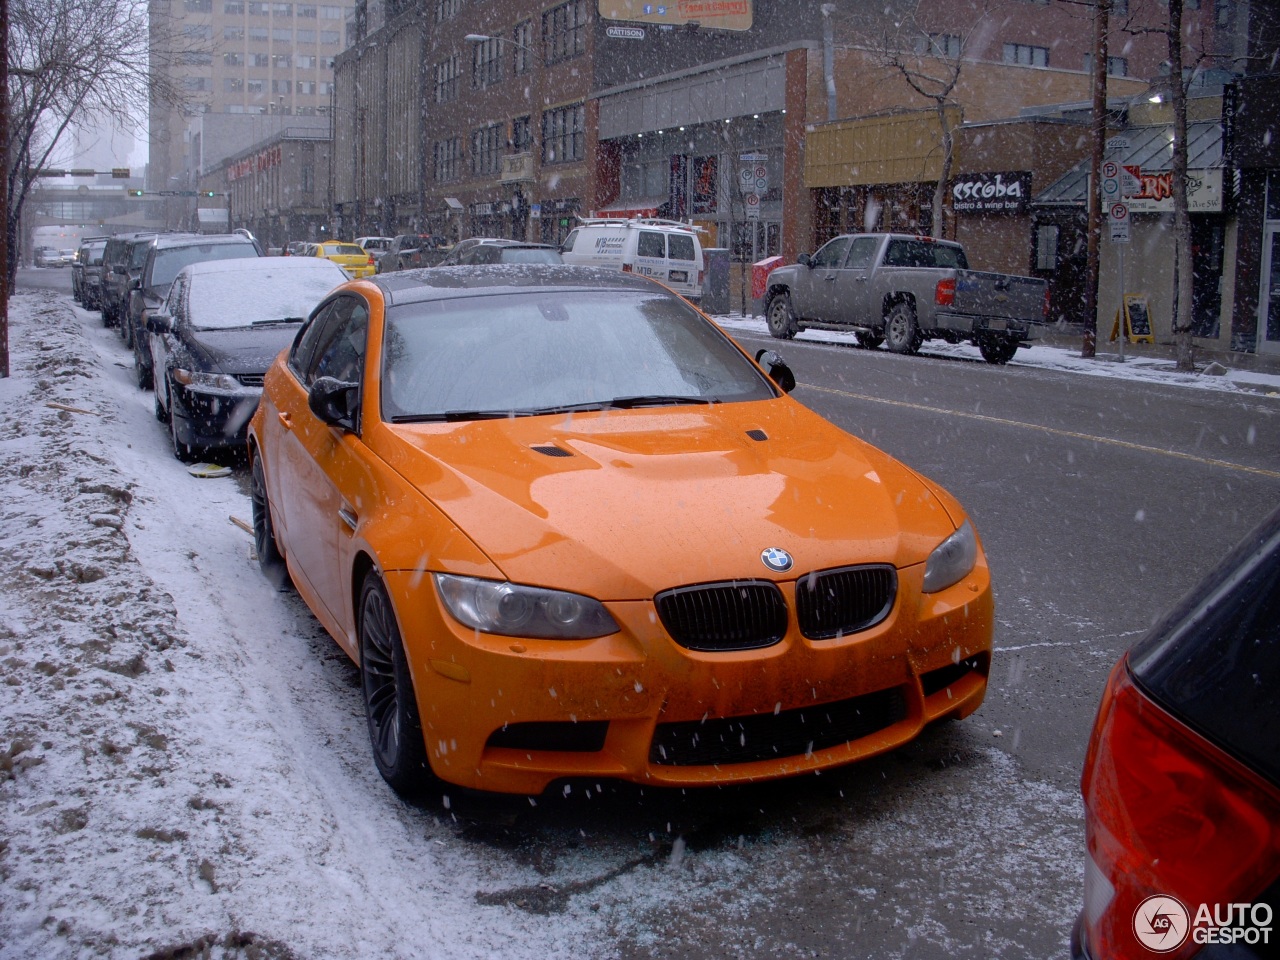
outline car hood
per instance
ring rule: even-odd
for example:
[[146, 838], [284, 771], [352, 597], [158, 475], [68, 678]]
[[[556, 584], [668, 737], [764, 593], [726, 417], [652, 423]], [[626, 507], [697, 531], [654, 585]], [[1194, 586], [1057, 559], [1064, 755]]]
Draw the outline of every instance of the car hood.
[[294, 323], [218, 330], [197, 329], [185, 326], [179, 333], [182, 347], [207, 370], [230, 374], [263, 375], [280, 351], [291, 344], [301, 324]]
[[[921, 478], [887, 455], [842, 432], [788, 397], [775, 400], [700, 408], [664, 408], [442, 424], [389, 426], [384, 454], [391, 466], [453, 520], [510, 580], [584, 592], [605, 600], [646, 598], [672, 586], [730, 579], [792, 579], [806, 572], [857, 563], [919, 564], [956, 526], [956, 521]], [[796, 560], [790, 572], [773, 573], [760, 558], [767, 548], [785, 548]]]

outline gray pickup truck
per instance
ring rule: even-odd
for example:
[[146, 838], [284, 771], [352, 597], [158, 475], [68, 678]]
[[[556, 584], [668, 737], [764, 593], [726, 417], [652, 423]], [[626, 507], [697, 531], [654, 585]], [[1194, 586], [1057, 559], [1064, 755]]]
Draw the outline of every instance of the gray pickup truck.
[[803, 329], [852, 330], [860, 344], [871, 349], [883, 343], [893, 352], [914, 354], [926, 339], [939, 338], [952, 343], [973, 342], [989, 363], [1007, 364], [1018, 348], [1043, 335], [1047, 306], [1047, 283], [1040, 279], [969, 270], [963, 248], [957, 243], [904, 234], [869, 233], [835, 236], [812, 256], [801, 254], [796, 264], [775, 268], [768, 276], [764, 310], [771, 335], [787, 340]]

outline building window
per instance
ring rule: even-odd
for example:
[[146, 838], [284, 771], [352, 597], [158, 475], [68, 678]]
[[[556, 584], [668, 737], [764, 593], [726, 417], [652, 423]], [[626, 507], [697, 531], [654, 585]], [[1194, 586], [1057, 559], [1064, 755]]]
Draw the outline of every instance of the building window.
[[275, 68], [291, 68], [291, 56], [287, 54], [277, 54], [272, 56], [272, 63]]
[[330, 5], [323, 5], [319, 7], [319, 15], [321, 19], [336, 20], [344, 20], [344, 12], [342, 7]]
[[281, 43], [291, 43], [293, 39], [293, 30], [286, 28], [276, 28], [271, 31], [272, 40]]
[[948, 34], [930, 34], [924, 37], [917, 38], [915, 42], [915, 50], [917, 54], [943, 58], [959, 59], [961, 52], [961, 41], [959, 36]]
[[258, 16], [269, 16], [269, 4], [261, 2], [250, 2], [248, 5], [248, 14]]
[[253, 94], [261, 94], [266, 92], [266, 79], [248, 79], [246, 86], [248, 93]]
[[1036, 228], [1036, 270], [1051, 271], [1056, 269], [1057, 264], [1059, 233], [1059, 227], [1055, 225], [1041, 225]]
[[1006, 43], [1003, 46], [1003, 62], [1009, 64], [1028, 65], [1042, 67], [1048, 67], [1049, 49], [1045, 47], [1022, 44]]
[[212, 39], [212, 29], [210, 25], [201, 25], [190, 24], [182, 26], [182, 33], [184, 37], [196, 39]]
[[443, 22], [451, 19], [456, 16], [459, 11], [461, 4], [461, 0], [436, 0], [435, 18], [436, 22]]
[[[1111, 14], [1117, 16], [1127, 16], [1129, 12], [1129, 5], [1128, 0], [1112, 0]], [[1189, 0], [1188, 6], [1193, 8], [1198, 5], [1198, 0]]]
[[502, 125], [491, 125], [472, 132], [471, 167], [473, 175], [489, 175], [498, 173], [504, 146], [504, 131]]
[[458, 81], [460, 69], [458, 54], [436, 65], [435, 74], [435, 101], [440, 104], [458, 99]]
[[182, 78], [183, 90], [204, 92], [211, 90], [211, 79], [207, 77], [186, 77]]
[[233, 77], [229, 77], [223, 79], [223, 86], [224, 92], [233, 93], [238, 93], [244, 91], [244, 82], [243, 78]]
[[589, 16], [587, 0], [570, 0], [542, 14], [542, 27], [545, 61], [548, 65], [564, 61], [585, 53]]
[[315, 69], [317, 58], [313, 56], [302, 55], [296, 57], [296, 66], [300, 69]]
[[224, 15], [243, 15], [245, 11], [245, 6], [243, 0], [227, 0], [224, 3]]
[[316, 81], [298, 81], [296, 87], [297, 94], [314, 95], [316, 91]]
[[315, 189], [315, 183], [314, 166], [310, 164], [304, 164], [299, 167], [301, 186], [302, 193], [312, 193]]
[[340, 35], [339, 31], [334, 31], [322, 30], [319, 34], [320, 44], [337, 44], [340, 40]]
[[224, 40], [243, 40], [245, 35], [245, 31], [243, 27], [237, 26], [229, 26], [224, 28], [223, 32], [224, 36]]
[[437, 182], [446, 182], [458, 179], [459, 171], [460, 141], [457, 137], [446, 140], [436, 141], [433, 148], [434, 177]]
[[561, 163], [583, 160], [585, 143], [585, 108], [582, 103], [572, 106], [545, 111], [542, 115], [542, 159], [544, 163]]
[[239, 53], [225, 53], [223, 56], [224, 64], [228, 66], [243, 66], [245, 62], [244, 55]]
[[272, 92], [279, 94], [291, 94], [292, 82], [289, 80], [272, 80]]
[[309, 29], [300, 29], [296, 31], [296, 40], [299, 44], [304, 43], [315, 44], [317, 31]]
[[269, 38], [269, 30], [265, 27], [249, 27], [249, 39], [252, 41], [267, 41]]
[[186, 13], [211, 13], [213, 8], [213, 4], [212, 0], [183, 0], [183, 8]]
[[332, 95], [334, 83], [330, 81], [320, 81], [317, 86], [318, 94], [324, 96]]
[[531, 150], [532, 139], [531, 119], [528, 115], [516, 118], [512, 122], [512, 133], [511, 146], [514, 153], [526, 153]]
[[308, 4], [298, 4], [296, 11], [296, 16], [300, 18], [316, 19], [318, 15], [318, 11], [316, 5]]
[[524, 21], [516, 26], [513, 32], [513, 38], [514, 62], [513, 73], [518, 76], [528, 71], [532, 65], [533, 55], [533, 21]]
[[274, 17], [281, 18], [291, 18], [293, 14], [293, 5], [290, 3], [272, 3], [272, 13]]
[[1113, 76], [1128, 76], [1128, 63], [1127, 58], [1121, 57], [1108, 57], [1107, 73]]
[[482, 89], [496, 84], [502, 80], [502, 46], [504, 41], [496, 37], [473, 43], [472, 88]]
[[335, 68], [335, 62], [336, 58], [333, 56], [321, 56], [319, 59], [321, 68], [332, 72]]
[[178, 64], [185, 65], [198, 66], [211, 65], [212, 61], [212, 54], [207, 52], [191, 51], [184, 51], [178, 54], [177, 60]]

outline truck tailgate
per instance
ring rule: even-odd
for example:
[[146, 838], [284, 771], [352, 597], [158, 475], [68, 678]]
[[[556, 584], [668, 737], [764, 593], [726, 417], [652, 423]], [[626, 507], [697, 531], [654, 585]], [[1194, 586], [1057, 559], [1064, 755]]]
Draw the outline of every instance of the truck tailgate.
[[1038, 321], [1043, 319], [1043, 307], [1047, 283], [1041, 279], [967, 270], [957, 271], [955, 301], [949, 311], [960, 314], [983, 317]]

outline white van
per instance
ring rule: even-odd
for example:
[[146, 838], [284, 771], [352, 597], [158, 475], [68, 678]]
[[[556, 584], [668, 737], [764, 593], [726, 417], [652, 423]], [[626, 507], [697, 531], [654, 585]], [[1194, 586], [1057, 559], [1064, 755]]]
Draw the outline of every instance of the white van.
[[560, 246], [564, 263], [610, 267], [655, 278], [694, 303], [700, 301], [705, 267], [701, 244], [696, 229], [679, 221], [648, 218], [583, 218]]

